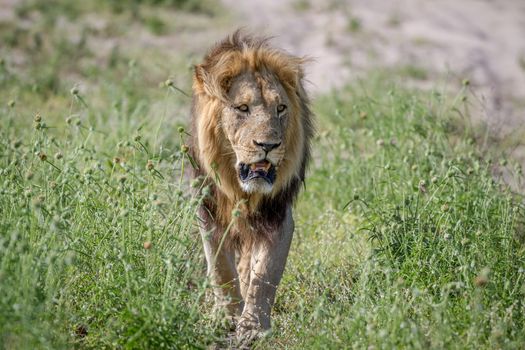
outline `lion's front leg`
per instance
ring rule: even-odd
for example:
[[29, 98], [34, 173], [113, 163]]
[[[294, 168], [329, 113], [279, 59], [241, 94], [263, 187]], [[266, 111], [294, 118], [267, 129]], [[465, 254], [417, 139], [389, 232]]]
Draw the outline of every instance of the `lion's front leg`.
[[285, 266], [293, 234], [294, 226], [291, 207], [288, 207], [286, 217], [279, 231], [275, 233], [275, 239], [272, 244], [264, 241], [254, 243], [252, 251], [250, 281], [245, 297], [245, 303], [243, 311], [237, 327], [237, 335], [242, 338], [251, 337], [256, 337], [262, 332], [270, 328], [270, 316], [275, 297], [277, 287], [281, 279]]
[[213, 239], [208, 231], [201, 227], [201, 233], [207, 264], [207, 271], [212, 281], [215, 298], [215, 307], [221, 309], [225, 309], [229, 316], [240, 316], [242, 309], [242, 301], [237, 272], [235, 266], [235, 255], [233, 250], [224, 246], [219, 247], [220, 244]]
[[239, 281], [241, 294], [244, 300], [246, 296], [247, 291], [250, 284], [251, 265], [252, 249], [252, 244], [247, 244], [240, 249], [239, 254], [239, 260], [237, 264], [237, 269], [239, 277]]

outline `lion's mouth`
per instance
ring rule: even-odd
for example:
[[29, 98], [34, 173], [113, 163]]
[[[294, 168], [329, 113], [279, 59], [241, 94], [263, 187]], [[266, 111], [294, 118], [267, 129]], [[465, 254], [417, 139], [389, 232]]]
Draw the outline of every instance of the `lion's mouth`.
[[257, 178], [261, 178], [270, 184], [274, 183], [276, 176], [276, 170], [275, 166], [266, 160], [264, 160], [250, 164], [242, 163], [239, 166], [239, 176], [242, 182], [246, 182]]

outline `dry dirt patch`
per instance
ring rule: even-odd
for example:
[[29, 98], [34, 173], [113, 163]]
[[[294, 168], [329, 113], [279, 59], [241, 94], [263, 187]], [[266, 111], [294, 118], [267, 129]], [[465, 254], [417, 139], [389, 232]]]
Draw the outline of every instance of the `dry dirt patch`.
[[[304, 0], [287, 0], [245, 1], [223, 0], [224, 5], [231, 10], [238, 24], [269, 35], [276, 35], [274, 42], [293, 53], [316, 58], [307, 71], [313, 93], [325, 92], [343, 85], [374, 70], [385, 68], [405, 72], [408, 78], [407, 82], [423, 88], [444, 86], [455, 93], [464, 79], [468, 79], [480, 108], [473, 113], [474, 118], [486, 123], [499, 141], [509, 135], [519, 142], [525, 126], [525, 2], [509, 0], [498, 1], [494, 0], [442, 0], [438, 1], [422, 0], [344, 0], [340, 1]], [[525, 149], [510, 144], [510, 151], [525, 164]]]

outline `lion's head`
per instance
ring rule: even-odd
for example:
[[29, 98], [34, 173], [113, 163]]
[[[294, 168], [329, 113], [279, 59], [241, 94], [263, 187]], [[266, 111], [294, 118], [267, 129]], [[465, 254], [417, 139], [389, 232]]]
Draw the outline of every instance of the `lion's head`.
[[203, 63], [195, 67], [193, 90], [194, 155], [207, 176], [217, 178], [216, 185], [231, 201], [248, 197], [275, 197], [297, 182], [303, 181], [306, 164], [309, 158], [309, 142], [312, 132], [312, 128], [307, 96], [303, 87], [303, 59], [269, 47], [266, 39], [259, 39], [244, 35], [238, 31], [234, 35], [219, 43], [207, 54]]
[[235, 168], [238, 174], [239, 184], [244, 191], [250, 193], [256, 192], [271, 193], [274, 184], [280, 175], [279, 170], [285, 156], [288, 142], [285, 134], [289, 123], [289, 110], [290, 100], [278, 79], [270, 72], [246, 71], [233, 78], [226, 93], [229, 103], [223, 108], [221, 118], [224, 132], [235, 155]]

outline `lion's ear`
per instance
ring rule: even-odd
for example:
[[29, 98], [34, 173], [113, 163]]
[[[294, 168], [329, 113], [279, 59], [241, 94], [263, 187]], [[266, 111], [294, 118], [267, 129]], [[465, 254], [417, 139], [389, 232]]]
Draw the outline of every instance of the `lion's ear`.
[[207, 79], [206, 78], [207, 74], [203, 66], [201, 65], [195, 65], [194, 68], [194, 84], [203, 89]]
[[207, 70], [203, 65], [196, 65], [194, 71], [194, 88], [196, 91], [203, 92], [211, 96], [219, 98], [224, 98], [228, 91], [230, 87], [231, 83], [231, 77], [223, 72], [216, 72], [212, 73]]
[[292, 90], [297, 90], [300, 84], [300, 83], [302, 76], [302, 71], [301, 67], [299, 65], [292, 67], [294, 68], [283, 72], [282, 75], [282, 80], [288, 85], [289, 85]]
[[280, 80], [285, 86], [289, 92], [293, 91], [297, 93], [302, 87], [302, 82], [304, 77], [303, 64], [307, 61], [305, 58], [295, 57], [287, 57], [287, 60], [281, 60], [274, 66], [278, 67], [276, 70]]
[[214, 80], [211, 75], [206, 69], [203, 65], [196, 65], [194, 69], [194, 85], [193, 83], [194, 92], [199, 93], [205, 93], [209, 95], [214, 95], [215, 88], [215, 84]]

